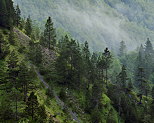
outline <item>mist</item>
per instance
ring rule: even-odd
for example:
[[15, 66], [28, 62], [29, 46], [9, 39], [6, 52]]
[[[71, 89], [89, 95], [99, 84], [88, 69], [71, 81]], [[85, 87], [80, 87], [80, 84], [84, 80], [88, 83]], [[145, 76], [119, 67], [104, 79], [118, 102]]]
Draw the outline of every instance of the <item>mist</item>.
[[[56, 28], [60, 28], [69, 33], [70, 33], [73, 38], [81, 42], [82, 43], [86, 41], [88, 41], [90, 46], [90, 49], [94, 51], [103, 51], [105, 47], [110, 47], [108, 48], [114, 51], [118, 51], [119, 46], [119, 42], [123, 41], [122, 40], [126, 42], [127, 48], [129, 50], [133, 50], [138, 46], [145, 41], [147, 37], [153, 37], [153, 35], [150, 30], [146, 30], [141, 25], [141, 27], [134, 23], [129, 21], [128, 19], [113, 8], [112, 8], [108, 5], [102, 0], [91, 1], [89, 0], [82, 1], [62, 0], [58, 0], [54, 1], [44, 0], [43, 2], [39, 0], [34, 1], [26, 0], [29, 2], [27, 2], [23, 0], [13, 0], [17, 3], [20, 1], [20, 3], [24, 4], [25, 8], [23, 8], [23, 13], [29, 13], [34, 20], [39, 20], [43, 26], [48, 16], [51, 16], [54, 22]], [[149, 34], [151, 33], [151, 35], [147, 35], [147, 32], [151, 32]], [[116, 7], [120, 6], [117, 3]], [[31, 11], [35, 11], [33, 13], [29, 12]], [[22, 16], [27, 16], [27, 14], [26, 14]], [[32, 4], [28, 4], [26, 3], [31, 3]], [[28, 9], [24, 9], [26, 8], [30, 8]], [[38, 5], [39, 2], [39, 7]], [[121, 9], [120, 7], [119, 10]]]
[[[64, 28], [68, 29], [69, 32], [71, 32], [73, 37], [79, 40], [83, 41], [87, 40], [89, 43], [91, 48], [95, 50], [103, 50], [103, 48], [108, 47], [113, 50], [117, 49], [120, 41], [124, 40], [129, 46], [131, 40], [128, 34], [123, 30], [121, 26], [125, 21], [125, 19], [124, 18], [120, 18], [116, 13], [112, 12], [108, 12], [108, 9], [103, 6], [95, 6], [86, 3], [86, 6], [82, 9], [74, 5], [67, 2], [67, 4], [65, 1], [65, 4], [58, 4], [57, 10], [59, 17], [62, 17], [65, 24], [66, 23], [68, 24], [63, 26], [65, 27]], [[68, 25], [70, 26], [71, 24], [71, 28], [74, 30], [69, 30]]]

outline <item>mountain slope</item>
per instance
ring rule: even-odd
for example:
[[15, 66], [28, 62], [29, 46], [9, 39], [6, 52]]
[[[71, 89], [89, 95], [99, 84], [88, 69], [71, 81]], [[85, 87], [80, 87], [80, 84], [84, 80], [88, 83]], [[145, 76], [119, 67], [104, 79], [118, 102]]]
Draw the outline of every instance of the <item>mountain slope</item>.
[[[145, 41], [147, 37], [153, 38], [154, 36], [153, 30], [151, 30], [151, 27], [146, 27], [145, 24], [138, 23], [139, 19], [132, 21], [134, 11], [138, 11], [136, 10], [132, 11], [125, 13], [121, 10], [130, 10], [133, 8], [129, 4], [133, 5], [135, 2], [131, 2], [123, 0], [123, 3], [119, 0], [116, 1], [112, 0], [98, 0], [94, 1], [90, 0], [82, 0], [77, 1], [65, 0], [36, 0], [30, 1], [32, 0], [14, 0], [15, 3], [20, 5], [22, 12], [23, 16], [26, 17], [29, 15], [35, 20], [39, 21], [42, 27], [43, 27], [45, 21], [48, 16], [52, 16], [54, 22], [56, 27], [60, 29], [57, 30], [64, 30], [70, 33], [73, 37], [81, 42], [88, 41], [92, 50], [98, 51], [102, 50], [106, 45], [113, 50], [116, 51], [121, 40], [124, 40], [128, 46], [128, 49], [133, 49], [141, 43]], [[139, 18], [143, 17], [146, 22], [146, 16], [139, 12]], [[142, 7], [140, 3], [136, 3], [140, 7], [138, 8]], [[149, 3], [143, 2], [147, 5], [151, 4]], [[150, 7], [148, 12], [150, 12]], [[129, 16], [130, 13], [132, 16]]]

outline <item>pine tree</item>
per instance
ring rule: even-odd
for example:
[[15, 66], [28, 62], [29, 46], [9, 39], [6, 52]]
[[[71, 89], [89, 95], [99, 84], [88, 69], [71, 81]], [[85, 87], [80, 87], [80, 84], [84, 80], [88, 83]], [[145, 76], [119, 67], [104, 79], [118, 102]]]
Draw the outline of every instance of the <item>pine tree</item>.
[[3, 54], [2, 48], [2, 44], [4, 40], [2, 33], [0, 33], [0, 60], [2, 57], [2, 52]]
[[154, 101], [154, 87], [153, 85], [151, 93], [153, 99]]
[[108, 70], [112, 61], [112, 57], [110, 52], [108, 48], [107, 47], [104, 51], [103, 56], [104, 54], [105, 62], [105, 72], [106, 74], [105, 79], [106, 85], [107, 87], [108, 79]]
[[91, 63], [90, 59], [91, 55], [89, 49], [89, 45], [87, 41], [84, 43], [84, 45], [82, 49], [82, 58], [84, 62], [83, 63], [84, 71], [84, 75], [86, 78], [87, 79], [86, 84], [86, 88], [89, 89], [90, 82], [91, 82], [90, 78], [91, 74]]
[[70, 41], [66, 35], [65, 37], [61, 43], [61, 46], [59, 47], [63, 47], [62, 48], [59, 54], [60, 54], [58, 58], [57, 57], [56, 65], [56, 69], [59, 76], [59, 80], [62, 81], [59, 83], [63, 82], [63, 84], [68, 85], [74, 87], [80, 86], [80, 82], [82, 77], [83, 70], [82, 72], [82, 59], [81, 55], [80, 50], [75, 40], [71, 39]]
[[120, 44], [119, 52], [119, 56], [122, 57], [126, 55], [126, 46], [124, 41], [121, 41]]
[[145, 52], [142, 44], [141, 44], [138, 55], [137, 60], [137, 66], [144, 67], [145, 65]]
[[15, 102], [15, 115], [17, 121], [18, 118], [18, 103], [17, 105], [18, 101], [18, 83], [17, 82], [19, 70], [18, 62], [18, 58], [16, 52], [13, 50], [10, 55], [8, 62], [9, 74], [10, 88], [13, 92], [14, 96], [13, 95]]
[[154, 54], [153, 47], [150, 40], [149, 39], [148, 37], [145, 47], [145, 67], [144, 65], [145, 70], [146, 76], [145, 76], [148, 81], [150, 74], [151, 74], [153, 69], [152, 69], [154, 65], [153, 66], [154, 62], [154, 57], [153, 59]]
[[29, 16], [26, 21], [25, 29], [26, 33], [29, 37], [31, 37], [32, 31], [32, 21], [30, 17], [31, 16]]
[[127, 81], [128, 79], [126, 69], [124, 65], [123, 64], [122, 69], [118, 76], [117, 75], [118, 79], [119, 80], [117, 80], [121, 88], [126, 88]]
[[145, 49], [145, 53], [148, 54], [152, 54], [153, 52], [153, 47], [151, 42], [149, 38], [147, 38], [147, 41], [145, 45], [146, 46]]
[[[136, 63], [135, 63], [135, 68], [134, 68], [135, 70], [134, 71], [136, 72], [134, 73], [135, 74], [135, 78], [134, 79], [136, 80], [135, 86], [139, 87], [139, 84], [140, 82], [138, 82], [138, 79], [139, 79], [139, 71], [142, 72], [140, 71], [143, 68], [145, 67], [145, 51], [144, 51], [143, 45], [141, 44], [140, 48], [138, 53], [138, 55], [136, 60]], [[145, 74], [144, 74], [144, 77], [145, 77]], [[141, 69], [140, 68], [141, 68]], [[140, 69], [140, 70], [139, 69]]]
[[15, 24], [18, 28], [21, 22], [21, 12], [19, 6], [20, 5], [17, 5], [15, 11]]
[[7, 18], [6, 23], [7, 21], [7, 27], [11, 29], [12, 29], [13, 25], [14, 25], [15, 17], [15, 10], [13, 5], [13, 1], [11, 0], [6, 0], [6, 4], [7, 14]]
[[150, 89], [149, 84], [145, 77], [145, 72], [144, 68], [140, 67], [138, 69], [138, 78], [137, 79], [139, 91], [140, 98], [140, 102], [141, 104], [142, 96], [142, 95], [146, 95], [147, 98], [149, 90]]
[[130, 79], [127, 86], [129, 90], [131, 90], [135, 87], [133, 87], [133, 84], [131, 80], [132, 79]]
[[45, 23], [44, 37], [46, 43], [45, 43], [48, 48], [50, 49], [51, 47], [51, 45], [53, 49], [56, 45], [56, 35], [55, 30], [53, 26], [53, 23], [51, 18], [50, 16], [47, 20], [46, 25]]
[[23, 61], [20, 65], [19, 69], [20, 69], [18, 76], [19, 76], [18, 81], [19, 86], [21, 87], [24, 94], [24, 101], [27, 101], [27, 96], [29, 84], [30, 84], [32, 80], [30, 79], [32, 78], [30, 74], [31, 74], [30, 70], [29, 70], [24, 62]]

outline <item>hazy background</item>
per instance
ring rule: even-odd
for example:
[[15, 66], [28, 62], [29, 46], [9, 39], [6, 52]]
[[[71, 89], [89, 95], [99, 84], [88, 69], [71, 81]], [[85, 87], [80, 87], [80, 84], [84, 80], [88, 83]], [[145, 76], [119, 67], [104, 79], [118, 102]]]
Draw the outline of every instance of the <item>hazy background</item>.
[[145, 42], [148, 36], [153, 43], [154, 35], [154, 7], [153, 9], [154, 4], [154, 0], [14, 0], [15, 4], [18, 3], [23, 13], [22, 16], [26, 17], [30, 15], [32, 19], [39, 23], [40, 26], [43, 27], [45, 23], [48, 16], [52, 17], [56, 27], [58, 28], [56, 32], [60, 35], [67, 34], [63, 32], [68, 32], [72, 37], [81, 42], [88, 41], [92, 50], [101, 51], [107, 46], [112, 50], [117, 51], [119, 46], [119, 42], [123, 40], [125, 41], [129, 50], [133, 50], [142, 43], [146, 43]]

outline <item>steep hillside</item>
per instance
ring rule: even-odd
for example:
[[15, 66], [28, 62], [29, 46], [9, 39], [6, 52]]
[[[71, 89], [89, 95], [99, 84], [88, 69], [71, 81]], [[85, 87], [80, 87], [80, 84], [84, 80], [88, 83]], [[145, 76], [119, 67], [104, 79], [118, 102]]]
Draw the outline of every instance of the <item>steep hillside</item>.
[[[140, 1], [136, 0], [135, 1], [117, 0], [118, 1], [112, 0], [98, 0], [94, 1], [90, 0], [82, 0], [77, 1], [63, 0], [33, 0], [34, 1], [28, 0], [14, 0], [15, 3], [20, 5], [22, 11], [22, 15], [26, 18], [29, 14], [35, 20], [39, 21], [42, 26], [48, 16], [52, 16], [53, 20], [55, 24], [58, 29], [58, 34], [64, 30], [71, 34], [74, 38], [80, 41], [88, 41], [92, 50], [101, 51], [106, 46], [115, 51], [117, 51], [120, 40], [124, 40], [128, 46], [128, 49], [132, 50], [132, 49], [136, 48], [139, 44], [145, 42], [146, 38], [148, 37], [152, 40], [154, 37], [153, 29], [152, 25], [153, 21], [152, 22], [153, 15], [151, 14], [153, 3], [152, 1], [145, 2], [145, 0]], [[30, 12], [33, 11], [33, 13]]]

